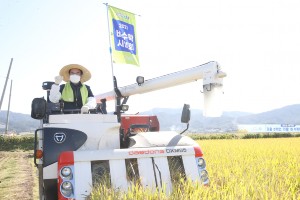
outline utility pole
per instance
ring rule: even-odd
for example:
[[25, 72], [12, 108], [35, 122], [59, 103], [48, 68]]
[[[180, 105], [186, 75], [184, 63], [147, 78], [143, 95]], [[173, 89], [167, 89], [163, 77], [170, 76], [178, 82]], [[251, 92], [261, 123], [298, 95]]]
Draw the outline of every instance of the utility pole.
[[10, 92], [9, 97], [9, 101], [8, 105], [7, 116], [6, 125], [5, 134], [8, 134], [8, 128], [9, 120], [10, 106], [11, 98], [12, 86], [13, 80], [11, 80]]
[[10, 72], [13, 60], [13, 58], [11, 58], [11, 63], [10, 61], [9, 69], [7, 74], [5, 83], [2, 94], [0, 104], [0, 112], [1, 110], [2, 105], [5, 92], [7, 84], [9, 77]]

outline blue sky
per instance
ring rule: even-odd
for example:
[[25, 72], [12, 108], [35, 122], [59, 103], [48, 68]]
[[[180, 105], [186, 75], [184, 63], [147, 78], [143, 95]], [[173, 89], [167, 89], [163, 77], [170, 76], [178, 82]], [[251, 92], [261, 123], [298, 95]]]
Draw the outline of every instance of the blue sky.
[[[106, 7], [103, 3], [108, 3], [113, 6], [141, 15], [137, 17], [137, 35], [139, 55], [141, 63], [139, 68], [128, 65], [117, 65], [113, 67], [120, 86], [135, 83], [135, 75], [143, 75], [148, 79], [203, 64], [209, 61], [217, 61], [228, 75], [224, 80], [224, 90], [223, 107], [225, 111], [243, 111], [256, 113], [270, 110], [293, 104], [298, 104], [300, 100], [298, 89], [300, 84], [298, 63], [300, 40], [300, 2], [296, 0], [277, 1], [265, 0], [240, 1], [236, 0], [216, 1], [189, 0], [185, 1], [143, 1], [131, 0], [127, 1], [115, 0], [111, 1], [55, 0], [48, 1], [28, 0], [24, 1], [16, 0], [0, 0], [0, 84], [1, 94], [11, 57], [14, 60], [10, 77], [13, 81], [11, 111], [30, 114], [32, 98], [45, 96], [45, 92], [41, 89], [42, 81], [52, 81], [62, 66], [72, 63], [76, 63], [86, 66], [92, 73], [92, 79], [86, 83], [91, 86], [95, 95], [112, 90], [112, 84], [108, 37]], [[202, 80], [194, 83], [140, 95], [136, 95], [129, 98], [130, 111], [135, 112], [147, 110], [156, 107], [164, 107], [181, 108], [184, 103], [190, 103], [191, 107], [203, 109], [203, 97], [200, 91], [202, 87]], [[2, 106], [2, 110], [7, 110], [10, 82]]]

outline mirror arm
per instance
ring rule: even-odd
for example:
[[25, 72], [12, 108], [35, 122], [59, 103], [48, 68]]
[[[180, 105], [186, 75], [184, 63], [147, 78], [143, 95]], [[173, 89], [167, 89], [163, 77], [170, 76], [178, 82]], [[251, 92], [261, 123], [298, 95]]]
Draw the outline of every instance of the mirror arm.
[[189, 123], [187, 123], [187, 128], [180, 133], [180, 135], [187, 131], [189, 127]]

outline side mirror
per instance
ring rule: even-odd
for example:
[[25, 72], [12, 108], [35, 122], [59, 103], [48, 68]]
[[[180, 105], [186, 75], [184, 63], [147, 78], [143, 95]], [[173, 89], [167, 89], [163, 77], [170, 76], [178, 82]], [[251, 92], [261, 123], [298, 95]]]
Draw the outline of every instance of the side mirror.
[[182, 123], [186, 123], [187, 124], [187, 128], [180, 133], [181, 134], [182, 134], [186, 131], [188, 130], [189, 126], [190, 116], [191, 114], [190, 109], [190, 105], [186, 104], [185, 103], [182, 111], [181, 120]]
[[45, 117], [46, 111], [46, 100], [43, 98], [34, 98], [32, 102], [31, 111], [31, 117], [34, 119], [43, 119]]
[[186, 104], [185, 103], [182, 111], [181, 120], [182, 123], [189, 123], [190, 119], [191, 112], [190, 111], [190, 105]]

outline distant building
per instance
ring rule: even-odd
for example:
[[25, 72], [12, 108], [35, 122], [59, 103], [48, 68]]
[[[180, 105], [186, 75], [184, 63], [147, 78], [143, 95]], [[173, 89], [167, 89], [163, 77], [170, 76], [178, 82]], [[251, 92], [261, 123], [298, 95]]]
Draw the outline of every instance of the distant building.
[[242, 125], [238, 125], [238, 131], [243, 131], [252, 133], [267, 132], [272, 133], [277, 132], [300, 132], [300, 125], [288, 124], [240, 124]]

